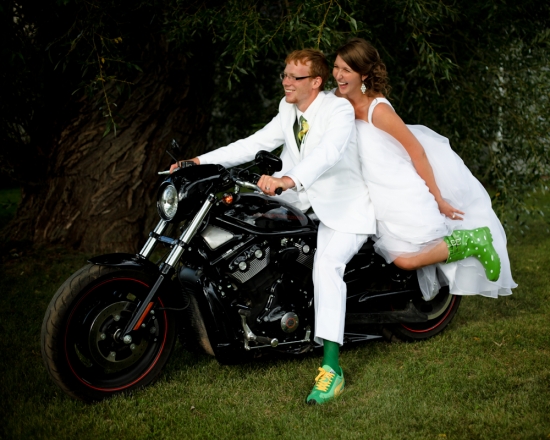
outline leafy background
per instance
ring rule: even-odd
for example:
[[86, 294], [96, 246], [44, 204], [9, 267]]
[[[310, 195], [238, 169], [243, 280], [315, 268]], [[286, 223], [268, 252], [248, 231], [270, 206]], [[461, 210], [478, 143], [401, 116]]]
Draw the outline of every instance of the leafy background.
[[[24, 187], [23, 206], [34, 186], [47, 184], [54, 172], [43, 165], [53, 163], [66, 148], [64, 134], [84, 102], [103, 118], [103, 134], [115, 147], [122, 133], [133, 124], [121, 107], [146, 96], [149, 87], [139, 80], [155, 61], [154, 52], [181, 58], [184, 85], [197, 95], [202, 117], [190, 128], [169, 127], [187, 147], [188, 156], [221, 146], [253, 132], [273, 117], [282, 94], [278, 77], [285, 54], [295, 48], [316, 47], [332, 57], [335, 49], [353, 35], [372, 40], [387, 65], [393, 90], [390, 99], [406, 123], [426, 125], [450, 138], [454, 149], [493, 195], [494, 208], [499, 215], [538, 212], [523, 195], [534, 190], [546, 190], [549, 165], [549, 119], [550, 73], [549, 66], [550, 4], [541, 1], [483, 0], [479, 2], [461, 2], [450, 0], [393, 0], [384, 2], [347, 0], [285, 0], [266, 2], [247, 0], [213, 1], [161, 0], [61, 0], [46, 2], [9, 0], [0, 8], [6, 44], [1, 49], [6, 68], [2, 69], [1, 168], [3, 179]], [[160, 165], [163, 149], [156, 146], [152, 158]], [[162, 127], [169, 119], [157, 115], [150, 119]], [[163, 107], [178, 106], [178, 102], [163, 101]], [[84, 138], [87, 126], [78, 127]], [[96, 141], [99, 151], [106, 144]]]

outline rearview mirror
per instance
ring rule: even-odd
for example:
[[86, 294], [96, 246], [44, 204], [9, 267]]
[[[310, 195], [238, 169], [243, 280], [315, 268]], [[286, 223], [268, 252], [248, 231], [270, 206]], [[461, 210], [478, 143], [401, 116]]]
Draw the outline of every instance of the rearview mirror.
[[279, 157], [272, 153], [264, 150], [260, 150], [255, 157], [255, 162], [261, 169], [266, 171], [266, 174], [271, 174], [274, 172], [280, 171], [282, 168], [282, 161]]

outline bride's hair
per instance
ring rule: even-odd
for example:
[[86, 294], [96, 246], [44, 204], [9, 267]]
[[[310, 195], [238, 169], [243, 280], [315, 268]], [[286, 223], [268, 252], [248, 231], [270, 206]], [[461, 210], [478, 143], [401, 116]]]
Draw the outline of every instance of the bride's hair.
[[391, 88], [389, 84], [386, 68], [380, 57], [378, 52], [372, 44], [361, 38], [352, 38], [335, 52], [356, 72], [367, 77], [363, 82], [367, 89], [368, 94], [377, 93], [381, 93], [386, 96], [389, 95]]

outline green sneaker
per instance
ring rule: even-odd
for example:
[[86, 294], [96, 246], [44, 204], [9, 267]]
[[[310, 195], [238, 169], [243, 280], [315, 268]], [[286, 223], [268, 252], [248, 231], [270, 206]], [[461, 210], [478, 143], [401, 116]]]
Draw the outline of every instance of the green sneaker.
[[310, 405], [322, 404], [337, 397], [343, 392], [345, 383], [343, 372], [339, 376], [329, 365], [324, 365], [323, 367], [318, 369], [320, 373], [318, 375], [315, 380], [315, 384], [311, 392], [306, 399], [306, 403]]
[[500, 275], [501, 262], [498, 254], [493, 246], [492, 234], [487, 226], [473, 230], [456, 230], [449, 236], [443, 238], [449, 250], [449, 255], [446, 263], [457, 261], [472, 256], [476, 257], [481, 263], [485, 270], [487, 278], [491, 281], [497, 281]]

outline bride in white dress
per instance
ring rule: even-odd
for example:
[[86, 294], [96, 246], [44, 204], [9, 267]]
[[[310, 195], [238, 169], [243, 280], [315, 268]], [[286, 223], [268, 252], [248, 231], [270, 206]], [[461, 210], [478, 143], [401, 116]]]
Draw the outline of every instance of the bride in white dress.
[[384, 95], [389, 91], [386, 69], [374, 47], [364, 39], [354, 38], [338, 50], [332, 73], [338, 85], [335, 94], [347, 98], [355, 109], [358, 142], [364, 177], [369, 189], [377, 220], [376, 252], [403, 269], [417, 270], [419, 283], [426, 301], [436, 295], [441, 285], [449, 285], [450, 293], [460, 295], [479, 295], [494, 297], [511, 294], [511, 289], [517, 286], [512, 278], [506, 246], [506, 235], [492, 207], [489, 195], [450, 146], [448, 139], [421, 125], [405, 125]]

